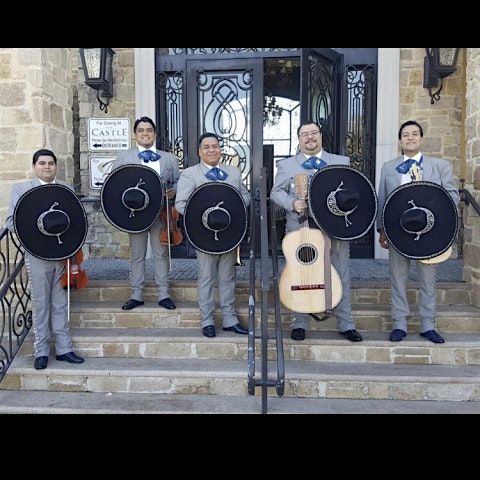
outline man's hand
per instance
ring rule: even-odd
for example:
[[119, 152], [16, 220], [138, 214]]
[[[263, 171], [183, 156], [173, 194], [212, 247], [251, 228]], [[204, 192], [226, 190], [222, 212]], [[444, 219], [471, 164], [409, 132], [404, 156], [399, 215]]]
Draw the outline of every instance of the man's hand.
[[380, 233], [379, 244], [380, 242], [381, 247], [385, 249], [389, 249], [389, 243], [385, 233], [384, 230], [382, 230], [378, 233]]
[[306, 210], [308, 206], [306, 201], [304, 200], [296, 200], [293, 204], [293, 210], [298, 213], [300, 214], [302, 213]]
[[171, 200], [171, 199], [175, 198], [176, 193], [174, 189], [168, 189], [167, 191], [166, 189], [166, 194], [167, 198]]

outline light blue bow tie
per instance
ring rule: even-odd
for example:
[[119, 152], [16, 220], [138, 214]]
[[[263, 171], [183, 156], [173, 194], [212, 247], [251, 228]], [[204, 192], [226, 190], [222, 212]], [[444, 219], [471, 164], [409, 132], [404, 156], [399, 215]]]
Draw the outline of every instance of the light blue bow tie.
[[213, 167], [215, 168], [210, 169], [205, 175], [207, 179], [214, 181], [224, 181], [228, 178], [228, 174], [224, 171], [217, 167]]
[[146, 163], [158, 161], [161, 157], [161, 156], [154, 152], [150, 150], [146, 150], [144, 151], [139, 153], [138, 156], [141, 159]]
[[327, 163], [323, 160], [322, 159], [315, 156], [313, 156], [304, 162], [302, 165], [305, 169], [315, 169], [319, 170], [327, 166]]
[[407, 174], [412, 166], [416, 164], [419, 168], [423, 168], [423, 156], [417, 163], [417, 161], [413, 159], [409, 159], [405, 161], [395, 168], [401, 174]]

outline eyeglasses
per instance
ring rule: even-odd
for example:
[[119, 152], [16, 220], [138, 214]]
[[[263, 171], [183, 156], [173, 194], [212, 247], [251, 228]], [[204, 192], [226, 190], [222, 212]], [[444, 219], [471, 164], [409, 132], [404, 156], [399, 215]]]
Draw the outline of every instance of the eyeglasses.
[[306, 138], [310, 136], [315, 136], [321, 133], [319, 132], [321, 131], [317, 130], [315, 131], [305, 132], [301, 134], [300, 135], [301, 138]]

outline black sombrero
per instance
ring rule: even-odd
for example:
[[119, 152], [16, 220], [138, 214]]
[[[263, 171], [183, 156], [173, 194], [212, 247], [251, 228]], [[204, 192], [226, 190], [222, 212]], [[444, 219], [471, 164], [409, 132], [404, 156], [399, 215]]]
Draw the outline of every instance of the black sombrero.
[[162, 207], [164, 198], [161, 180], [155, 170], [145, 166], [132, 164], [123, 166], [110, 173], [103, 185], [101, 192], [101, 205], [107, 220], [120, 230], [130, 233], [140, 233], [149, 229], [159, 215]]
[[383, 209], [383, 223], [386, 235], [390, 244], [399, 253], [408, 258], [419, 260], [424, 260], [436, 257], [447, 251], [454, 242], [458, 229], [458, 214], [456, 205], [447, 191], [439, 185], [429, 182], [414, 182], [398, 187], [388, 198]]
[[21, 243], [27, 252], [36, 257], [45, 260], [57, 261], [66, 259], [74, 255], [82, 246], [85, 240], [88, 228], [86, 215], [83, 205], [71, 189], [61, 184], [48, 184], [33, 188], [21, 196], [14, 210], [14, 223], [17, 234]]
[[347, 241], [357, 239], [368, 233], [375, 220], [378, 208], [377, 196], [371, 183], [363, 174], [351, 167], [340, 165], [333, 165], [320, 169], [312, 178], [309, 189], [309, 202], [312, 215], [317, 225], [328, 235], [339, 240]]
[[220, 254], [227, 253], [235, 249], [241, 242], [246, 232], [247, 226], [247, 211], [245, 203], [238, 190], [226, 183], [211, 182], [201, 186], [194, 191], [187, 202], [184, 218], [185, 232], [190, 242], [196, 250], [210, 254]]

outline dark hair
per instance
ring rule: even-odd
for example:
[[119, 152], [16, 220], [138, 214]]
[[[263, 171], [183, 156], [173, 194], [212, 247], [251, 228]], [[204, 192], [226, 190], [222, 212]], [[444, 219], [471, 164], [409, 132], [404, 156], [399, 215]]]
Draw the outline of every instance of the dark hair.
[[147, 123], [151, 124], [156, 134], [156, 130], [157, 132], [156, 126], [152, 119], [148, 117], [144, 116], [136, 120], [134, 125], [134, 129], [133, 130], [135, 134], [140, 123]]
[[218, 136], [214, 133], [207, 132], [200, 136], [198, 143], [199, 149], [204, 139], [208, 138], [212, 138], [216, 139], [220, 144], [220, 140]]
[[36, 164], [40, 156], [48, 156], [53, 158], [56, 165], [57, 163], [57, 159], [55, 155], [51, 150], [45, 149], [40, 149], [34, 153], [32, 163], [34, 165]]
[[407, 121], [401, 126], [398, 135], [398, 139], [401, 140], [402, 134], [404, 129], [409, 126], [416, 126], [419, 128], [421, 136], [422, 138], [424, 135], [423, 129], [422, 127], [418, 122], [414, 121]]
[[297, 131], [297, 135], [298, 137], [300, 136], [300, 132], [303, 127], [307, 125], [312, 125], [312, 124], [317, 126], [320, 132], [321, 133], [322, 133], [322, 129], [319, 123], [316, 122], [312, 120], [313, 121], [308, 120], [310, 121], [303, 122], [299, 127]]

